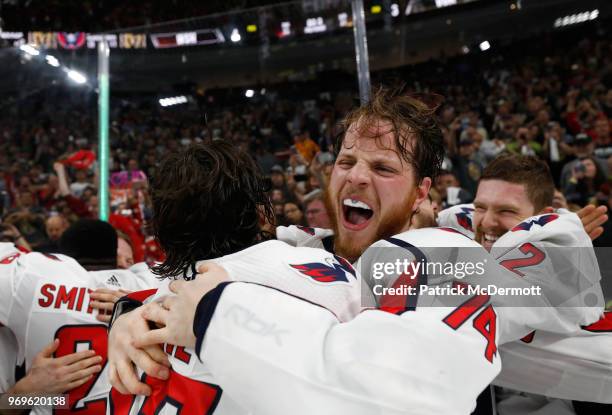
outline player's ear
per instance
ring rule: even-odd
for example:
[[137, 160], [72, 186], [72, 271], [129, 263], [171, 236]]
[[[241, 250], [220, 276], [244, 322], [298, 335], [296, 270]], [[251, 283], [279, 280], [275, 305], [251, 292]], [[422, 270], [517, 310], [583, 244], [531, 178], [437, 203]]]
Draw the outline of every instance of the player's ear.
[[554, 213], [555, 210], [554, 209], [552, 206], [548, 206], [544, 208], [538, 213], [538, 215], [545, 214]]
[[412, 207], [412, 212], [416, 212], [419, 207], [424, 200], [428, 197], [429, 191], [431, 187], [432, 181], [430, 177], [424, 177], [421, 181], [416, 187], [416, 197]]

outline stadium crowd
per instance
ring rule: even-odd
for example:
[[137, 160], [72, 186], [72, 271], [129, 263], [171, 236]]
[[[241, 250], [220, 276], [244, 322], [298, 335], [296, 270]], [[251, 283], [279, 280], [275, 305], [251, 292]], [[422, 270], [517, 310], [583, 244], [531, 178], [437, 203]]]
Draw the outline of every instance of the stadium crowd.
[[[446, 158], [431, 195], [439, 209], [472, 201], [481, 172], [490, 161], [503, 152], [535, 155], [549, 163], [557, 187], [556, 206], [576, 210], [588, 204], [611, 206], [612, 142], [611, 131], [612, 103], [612, 42], [596, 35], [583, 39], [568, 51], [560, 37], [542, 40], [551, 44], [545, 57], [527, 41], [516, 43], [490, 54], [469, 55], [373, 73], [374, 83], [404, 83], [406, 92], [416, 94], [433, 106], [441, 103], [437, 112], [445, 133]], [[323, 194], [333, 163], [333, 141], [339, 130], [337, 123], [354, 102], [353, 92], [338, 89], [308, 96], [308, 85], [293, 84], [259, 97], [257, 102], [242, 97], [217, 105], [209, 96], [205, 123], [200, 110], [166, 109], [117, 100], [111, 118], [111, 224], [121, 231], [132, 250], [133, 262], [161, 260], [161, 252], [145, 226], [152, 215], [147, 193], [148, 178], [162, 155], [192, 142], [223, 139], [251, 152], [271, 181], [270, 193], [278, 224], [295, 224], [329, 228]], [[19, 114], [7, 112], [0, 116], [0, 207], [4, 240], [15, 241], [34, 250], [52, 252], [62, 231], [78, 218], [98, 216], [95, 118], [79, 102], [58, 108], [40, 103], [63, 99], [66, 92], [61, 90], [29, 98], [28, 105], [20, 105]], [[594, 241], [595, 245], [611, 246], [612, 231], [607, 223], [604, 234]]]
[[[541, 44], [534, 50], [529, 41], [516, 43], [490, 54], [472, 54], [373, 73], [374, 84], [403, 85], [401, 93], [413, 95], [426, 104], [436, 116], [443, 129], [445, 153], [442, 173], [436, 178], [428, 196], [436, 211], [473, 201], [484, 168], [504, 153], [535, 156], [549, 164], [557, 189], [553, 207], [576, 211], [589, 204], [612, 206], [612, 154], [611, 127], [612, 107], [611, 62], [612, 43], [604, 37], [590, 36], [568, 50], [559, 36], [549, 46], [547, 56], [541, 58]], [[183, 219], [185, 206], [172, 210], [178, 219], [167, 213], [160, 215], [160, 199], [174, 191], [188, 195], [190, 187], [176, 178], [195, 178], [182, 173], [194, 166], [175, 158], [173, 168], [159, 168], [161, 158], [195, 142], [226, 141], [232, 144], [218, 143], [229, 154], [239, 147], [251, 154], [266, 175], [276, 225], [297, 225], [333, 229], [325, 197], [334, 161], [334, 142], [342, 130], [338, 123], [355, 104], [353, 88], [344, 88], [343, 82], [330, 89], [322, 81], [315, 89], [309, 84], [276, 85], [253, 99], [210, 91], [181, 107], [161, 108], [141, 98], [113, 99], [111, 116], [110, 193], [110, 224], [118, 231], [117, 266], [128, 269], [134, 263], [163, 261], [164, 255], [152, 231], [153, 206], [157, 206], [157, 237], [162, 215], [173, 232], [182, 219], [189, 230], [210, 228], [191, 226], [203, 208]], [[70, 224], [79, 224], [79, 219], [98, 217], [99, 201], [96, 131], [92, 94], [76, 97], [61, 86], [22, 99], [19, 105], [0, 113], [0, 231], [3, 239], [28, 250], [50, 253], [58, 252], [61, 236], [70, 234]], [[36, 357], [29, 374], [49, 381], [40, 368], [52, 366], [59, 341], [52, 342]], [[113, 303], [127, 291], [102, 290], [92, 291], [90, 307], [110, 312]], [[610, 223], [605, 223], [603, 234], [594, 240], [595, 245], [610, 246], [612, 242]], [[209, 236], [192, 230], [198, 241], [178, 241], [188, 247], [208, 243]], [[213, 200], [211, 211], [224, 214], [222, 196]], [[88, 360], [91, 373], [102, 371], [101, 360]], [[74, 390], [74, 382], [51, 385], [59, 391]], [[149, 177], [157, 177], [157, 193], [149, 194]], [[108, 285], [119, 285], [114, 273], [109, 279], [105, 273], [101, 280]], [[93, 355], [79, 352], [68, 359], [94, 359]], [[225, 238], [227, 226], [209, 226], [215, 230]], [[89, 252], [80, 252], [73, 258], [90, 261]], [[254, 221], [260, 213], [263, 227], [265, 212], [252, 209]], [[109, 324], [110, 315], [102, 313], [95, 318]], [[258, 176], [245, 168], [243, 180]], [[186, 252], [183, 245], [175, 244], [175, 251]], [[235, 223], [240, 239], [246, 233]], [[8, 256], [5, 263], [9, 266], [16, 256]], [[260, 191], [263, 187], [257, 181], [252, 187]], [[167, 172], [166, 181], [156, 170]], [[128, 286], [130, 291], [143, 288]], [[195, 177], [205, 183], [205, 176]]]

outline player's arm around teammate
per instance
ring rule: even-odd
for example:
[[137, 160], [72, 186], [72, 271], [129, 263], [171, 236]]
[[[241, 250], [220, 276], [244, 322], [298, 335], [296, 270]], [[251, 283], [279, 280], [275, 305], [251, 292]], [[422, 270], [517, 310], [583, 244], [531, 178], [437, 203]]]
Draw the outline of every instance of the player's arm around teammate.
[[[129, 348], [145, 347], [162, 342], [193, 347], [227, 394], [254, 413], [273, 414], [351, 413], [364, 415], [373, 413], [466, 414], [471, 413], [476, 397], [497, 374], [500, 368], [499, 359], [493, 355], [489, 361], [483, 352], [488, 342], [468, 323], [456, 331], [443, 322], [444, 316], [453, 311], [442, 308], [426, 308], [397, 315], [377, 310], [365, 311], [349, 322], [342, 323], [326, 309], [266, 287], [242, 282], [224, 282], [222, 269], [209, 269], [206, 274], [190, 282], [179, 281], [170, 284], [177, 297], [167, 297], [162, 304], [150, 304], [119, 318], [116, 323], [123, 321], [122, 327], [112, 327], [127, 334], [129, 320], [148, 319], [163, 328], [150, 331], [142, 325], [139, 332], [130, 331], [131, 340], [122, 343]], [[111, 379], [113, 386], [121, 385], [130, 393], [143, 391], [132, 371], [130, 359], [120, 362], [124, 370], [117, 371]], [[248, 304], [249, 321], [269, 328], [262, 333], [249, 331], [248, 325], [240, 324], [240, 312]], [[157, 367], [153, 359], [147, 358], [153, 369]]]

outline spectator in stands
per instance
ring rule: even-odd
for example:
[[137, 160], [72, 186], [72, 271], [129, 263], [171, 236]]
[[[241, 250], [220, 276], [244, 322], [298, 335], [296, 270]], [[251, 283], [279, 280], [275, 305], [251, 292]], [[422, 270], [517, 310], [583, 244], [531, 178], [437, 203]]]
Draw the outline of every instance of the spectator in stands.
[[456, 144], [451, 145], [449, 152], [453, 167], [453, 173], [461, 185], [468, 193], [472, 195], [475, 193], [477, 186], [483, 167], [476, 157], [477, 146], [472, 139], [468, 137], [464, 137], [464, 139], [458, 143], [458, 149], [455, 149]]
[[536, 141], [537, 127], [534, 129], [522, 127], [517, 130], [514, 140], [507, 145], [507, 148], [510, 152], [523, 155], [536, 156], [540, 156], [542, 153], [542, 145]]
[[565, 140], [565, 134], [564, 130], [558, 122], [554, 121], [548, 123], [544, 128], [544, 139], [541, 156], [548, 163], [556, 185], [559, 185], [559, 177], [561, 173], [562, 167], [569, 155], [573, 154], [573, 149]]
[[304, 196], [304, 202], [306, 219], [308, 226], [313, 227], [329, 229], [331, 228], [331, 223], [327, 209], [324, 200], [324, 194], [322, 190], [317, 189]]
[[63, 215], [58, 214], [48, 217], [45, 223], [45, 227], [47, 239], [37, 250], [41, 252], [46, 252], [50, 253], [59, 252], [59, 241], [64, 231], [68, 228], [69, 224], [65, 217]]
[[477, 111], [470, 111], [461, 121], [462, 127], [463, 129], [459, 138], [460, 140], [468, 137], [473, 140], [476, 133], [481, 137], [481, 141], [484, 140], [488, 140], [489, 138], [487, 131], [483, 126]]
[[255, 157], [258, 164], [264, 173], [265, 174], [270, 174], [272, 168], [276, 165], [277, 161], [276, 157], [271, 152], [268, 145], [262, 143], [261, 140], [256, 140], [255, 145], [255, 149], [253, 153], [255, 153]]
[[[388, 83], [395, 79], [418, 79], [418, 84], [407, 84], [407, 92], [435, 91], [444, 95], [445, 103], [438, 114], [446, 130], [447, 159], [444, 167], [453, 172], [438, 188], [446, 205], [451, 201], [470, 201], [465, 191], [474, 190], [481, 170], [492, 159], [504, 151], [538, 155], [549, 164], [558, 188], [573, 192], [578, 184], [589, 186], [585, 179], [572, 188], [568, 183], [581, 159], [595, 156], [605, 174], [612, 171], [612, 143], [609, 120], [612, 116], [612, 90], [608, 84], [609, 29], [605, 28], [605, 36], [591, 30], [589, 41], [568, 49], [566, 40], [576, 39], [571, 30], [557, 31], [545, 58], [531, 40], [497, 48], [500, 59], [479, 55], [451, 57], [444, 62], [432, 62], [373, 72], [373, 83]], [[317, 140], [324, 151], [329, 151], [338, 130], [334, 122], [342, 117], [355, 96], [354, 84], [349, 76], [347, 87], [313, 82], [276, 85], [256, 103], [234, 98], [231, 90], [221, 91], [210, 108], [206, 130], [202, 129], [200, 112], [186, 106], [182, 112], [146, 105], [150, 98], [134, 94], [112, 102], [111, 159], [116, 173], [142, 170], [149, 176], [161, 155], [179, 148], [184, 143], [200, 140], [225, 139], [237, 146], [247, 147], [270, 173], [278, 220], [284, 221], [284, 204], [293, 200], [305, 213], [309, 210], [304, 197], [316, 188], [325, 189], [334, 159], [330, 153], [318, 153]], [[5, 217], [18, 208], [23, 194], [31, 193], [33, 207], [40, 209], [40, 235], [44, 241], [44, 223], [54, 211], [60, 213], [71, 223], [81, 217], [98, 217], [96, 179], [86, 176], [95, 160], [94, 149], [84, 137], [94, 134], [95, 121], [74, 94], [57, 86], [52, 93], [37, 94], [0, 114], [0, 213]], [[135, 200], [145, 216], [147, 202], [141, 193]], [[134, 231], [143, 235], [144, 219], [134, 220]], [[59, 157], [69, 169], [60, 171], [53, 163]], [[312, 99], [323, 90], [328, 96], [327, 100]], [[306, 167], [307, 181], [296, 180]], [[453, 197], [449, 187], [462, 189]], [[287, 174], [284, 169], [287, 161], [292, 170]], [[300, 127], [293, 131], [287, 126]]]
[[578, 163], [574, 164], [571, 176], [563, 190], [568, 202], [577, 204], [582, 207], [589, 203], [594, 201], [593, 199], [601, 190], [602, 186], [606, 181], [606, 176], [594, 156], [584, 157], [579, 159]]
[[273, 189], [278, 189], [284, 192], [287, 188], [286, 179], [283, 168], [278, 164], [273, 166], [270, 170], [270, 174], [271, 184]]
[[273, 203], [277, 203], [284, 204], [285, 200], [285, 196], [283, 193], [280, 189], [273, 189], [270, 193], [270, 198]]
[[295, 149], [298, 155], [299, 154], [306, 164], [310, 164], [315, 156], [320, 150], [319, 146], [310, 138], [310, 134], [308, 130], [302, 129], [297, 129], [292, 132], [294, 143]]
[[418, 229], [432, 227], [436, 227], [437, 225], [436, 219], [437, 215], [437, 211], [432, 198], [429, 193], [428, 196], [421, 204], [417, 210], [412, 216], [411, 221], [410, 229]]
[[595, 108], [589, 98], [585, 95], [581, 95], [581, 91], [577, 89], [572, 89], [567, 94], [567, 105], [565, 119], [569, 129], [573, 134], [584, 133], [592, 135], [592, 128], [596, 119], [605, 116]]
[[51, 210], [57, 202], [60, 197], [59, 181], [57, 176], [54, 174], [49, 174], [46, 185], [39, 186], [40, 190], [38, 192], [38, 199], [40, 204], [43, 208], [47, 210]]
[[87, 174], [87, 170], [83, 169], [77, 169], [75, 172], [75, 181], [70, 184], [70, 191], [75, 197], [80, 197], [85, 189], [85, 188], [93, 186], [93, 183], [88, 179]]
[[434, 187], [441, 202], [441, 210], [458, 204], [468, 203], [472, 201], [473, 197], [470, 193], [460, 187], [460, 184], [453, 172], [442, 170], [436, 179]]
[[134, 258], [131, 240], [125, 233], [121, 231], [117, 231], [118, 242], [117, 247], [117, 267], [121, 269], [127, 269], [134, 265]]
[[594, 152], [595, 156], [602, 160], [607, 161], [612, 155], [612, 139], [611, 132], [610, 123], [609, 119], [605, 118], [600, 118], [595, 121], [594, 125], [593, 134], [593, 139], [595, 143], [595, 147]]
[[302, 210], [296, 203], [292, 202], [288, 202], [284, 204], [283, 211], [286, 225], [297, 225], [306, 226], [306, 223], [304, 219], [304, 215]]
[[[575, 159], [566, 163], [561, 170], [560, 185], [562, 189], [567, 189], [569, 185], [569, 180], [574, 174], [575, 169], [580, 163], [582, 159], [589, 157], [594, 157], [594, 153], [595, 145], [592, 140], [591, 137], [584, 133], [577, 134], [572, 143], [573, 152]], [[595, 159], [600, 167], [603, 171], [605, 176], [607, 176], [607, 166], [602, 161]]]
[[36, 206], [34, 196], [32, 192], [27, 190], [21, 192], [17, 201], [17, 207], [6, 217], [5, 222], [14, 225], [29, 243], [34, 250], [44, 243], [45, 238], [44, 225], [44, 212], [40, 207]]

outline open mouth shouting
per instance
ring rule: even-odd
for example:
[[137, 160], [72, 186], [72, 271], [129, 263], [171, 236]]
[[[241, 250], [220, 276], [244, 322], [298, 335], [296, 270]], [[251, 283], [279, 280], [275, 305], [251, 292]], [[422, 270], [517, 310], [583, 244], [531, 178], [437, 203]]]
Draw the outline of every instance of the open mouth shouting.
[[491, 233], [486, 232], [482, 234], [481, 243], [486, 250], [490, 251], [495, 242], [499, 239], [500, 235], [493, 234]]
[[361, 230], [367, 227], [374, 213], [373, 209], [366, 203], [360, 200], [352, 198], [344, 198], [342, 201], [342, 221], [345, 228], [356, 231]]

